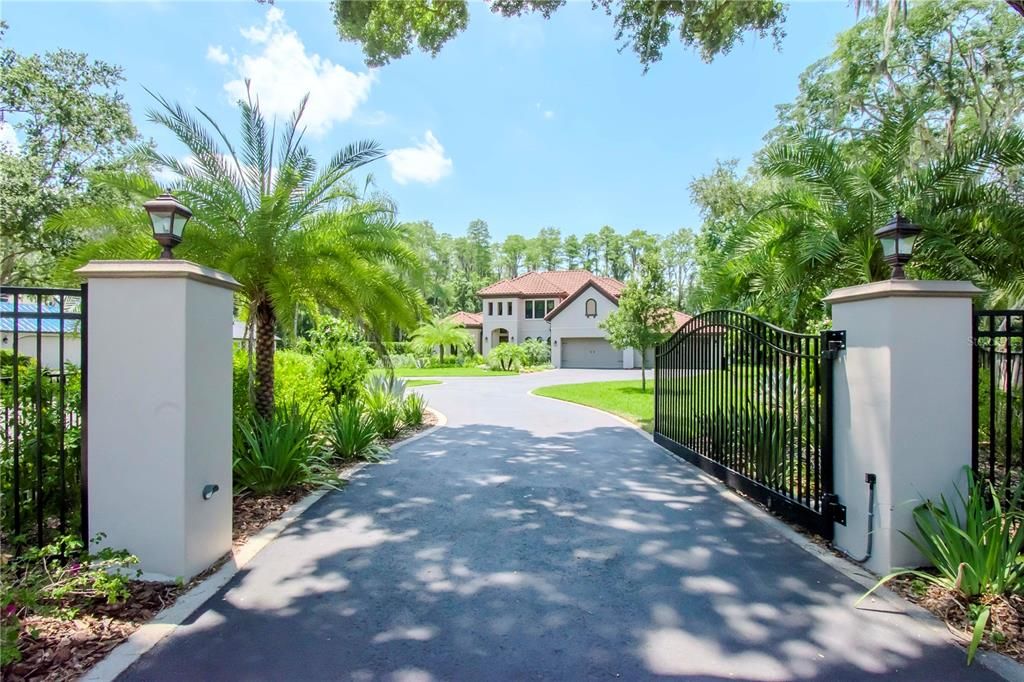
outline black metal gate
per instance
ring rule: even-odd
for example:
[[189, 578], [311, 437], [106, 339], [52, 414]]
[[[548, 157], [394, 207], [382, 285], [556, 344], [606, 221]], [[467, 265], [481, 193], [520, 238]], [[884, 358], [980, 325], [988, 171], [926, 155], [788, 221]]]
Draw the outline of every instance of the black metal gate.
[[1024, 310], [978, 310], [974, 312], [972, 402], [973, 430], [973, 464], [975, 472], [997, 485], [1005, 483], [1016, 485], [1024, 476]]
[[3, 544], [17, 551], [28, 545], [43, 546], [63, 534], [80, 534], [84, 541], [88, 537], [86, 477], [86, 322], [87, 288], [76, 289], [5, 287], [0, 292], [0, 404], [2, 411], [0, 430], [0, 525]]
[[778, 513], [830, 539], [833, 535], [833, 522], [845, 523], [845, 507], [839, 504], [833, 489], [832, 397], [832, 359], [845, 345], [845, 331], [827, 331], [817, 336], [786, 331], [738, 311], [715, 310], [694, 317], [657, 348], [655, 368], [655, 441]]

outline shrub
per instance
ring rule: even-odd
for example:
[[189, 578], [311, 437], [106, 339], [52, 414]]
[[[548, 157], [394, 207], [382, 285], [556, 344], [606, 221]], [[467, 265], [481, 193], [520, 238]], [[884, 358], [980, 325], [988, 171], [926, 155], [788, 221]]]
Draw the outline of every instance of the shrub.
[[485, 359], [480, 355], [473, 352], [467, 352], [457, 356], [455, 362], [456, 366], [465, 367], [473, 367], [486, 363]]
[[546, 365], [551, 363], [551, 347], [548, 343], [535, 339], [530, 339], [519, 345], [524, 351], [526, 358], [526, 364], [530, 366]]
[[[984, 481], [976, 481], [971, 469], [967, 467], [968, 491], [966, 497], [957, 487], [957, 499], [950, 503], [943, 495], [938, 503], [928, 500], [913, 511], [913, 516], [920, 538], [904, 534], [934, 567], [937, 573], [908, 569], [897, 570], [881, 579], [864, 597], [897, 576], [911, 575], [926, 582], [960, 594], [970, 601], [988, 595], [1024, 594], [1024, 559], [1020, 556], [1024, 541], [1024, 511], [1021, 507], [1024, 486], [1018, 484], [1013, 490], [999, 489]], [[981, 641], [989, 615], [989, 606], [977, 604], [974, 633], [968, 652], [968, 664], [972, 660]]]
[[304, 483], [317, 482], [324, 463], [316, 456], [314, 441], [316, 430], [315, 420], [310, 411], [294, 403], [287, 406], [278, 406], [272, 419], [265, 420], [253, 415], [236, 426], [241, 438], [235, 440], [233, 470], [235, 486], [237, 490], [247, 490], [259, 495], [275, 494]]
[[[322, 385], [314, 357], [294, 351], [278, 350], [275, 354], [275, 399], [278, 405], [297, 405], [303, 410], [308, 410], [318, 419], [325, 411]], [[248, 391], [248, 355], [245, 349], [236, 348], [233, 360], [233, 388], [234, 416], [236, 421], [246, 421], [254, 413]]]
[[326, 440], [334, 455], [342, 459], [375, 459], [378, 449], [376, 445], [378, 434], [372, 419], [356, 401], [347, 401], [334, 406], [330, 409], [326, 423]]
[[[388, 355], [388, 362], [392, 368], [400, 369], [405, 368], [422, 368], [427, 366], [427, 359], [410, 354], [403, 354], [399, 355]], [[383, 367], [387, 364], [380, 361], [379, 366]]]
[[[1, 427], [7, 434], [0, 444], [0, 519], [4, 533], [4, 542], [11, 545], [31, 540], [40, 545], [55, 536], [56, 520], [60, 517], [63, 498], [68, 522], [72, 527], [78, 523], [80, 505], [81, 405], [81, 374], [77, 367], [66, 363], [63, 372], [39, 366], [33, 357], [17, 355], [17, 414], [15, 415], [14, 353], [0, 349], [0, 404], [6, 408]], [[19, 506], [23, 519], [34, 519], [40, 504], [44, 522], [44, 538], [35, 538], [32, 522], [23, 524], [22, 536], [13, 536], [13, 523], [15, 505]], [[21, 453], [18, 465], [20, 496], [12, 494], [15, 483], [14, 454], [15, 446]], [[64, 378], [64, 410], [59, 409], [61, 385], [59, 376]], [[41, 495], [24, 494], [34, 490], [37, 484], [41, 486]], [[43, 408], [37, 410], [35, 406], [37, 391]], [[37, 371], [41, 372], [42, 380], [37, 382]], [[36, 461], [37, 445], [41, 462]], [[61, 451], [62, 437], [64, 449], [63, 457]]]
[[423, 395], [417, 392], [413, 392], [408, 395], [402, 403], [402, 421], [408, 426], [414, 427], [422, 425], [427, 402]]
[[491, 350], [487, 357], [488, 364], [494, 369], [500, 369], [504, 371], [510, 371], [520, 368], [526, 364], [526, 354], [521, 346], [509, 343], [502, 343]]
[[397, 436], [402, 427], [402, 411], [403, 399], [385, 386], [378, 386], [365, 389], [362, 399], [362, 405], [378, 434], [384, 438], [393, 438]]
[[325, 394], [336, 404], [342, 401], [356, 398], [370, 369], [370, 359], [365, 346], [341, 344], [322, 349], [316, 358], [316, 365], [321, 385]]

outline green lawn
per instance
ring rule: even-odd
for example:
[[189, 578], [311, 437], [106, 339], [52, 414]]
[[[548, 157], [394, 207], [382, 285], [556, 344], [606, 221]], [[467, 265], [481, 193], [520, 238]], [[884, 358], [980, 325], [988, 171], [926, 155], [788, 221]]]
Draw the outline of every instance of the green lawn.
[[444, 367], [440, 368], [396, 368], [394, 371], [396, 377], [473, 377], [514, 375], [518, 372], [507, 372], [486, 370], [475, 367]]
[[442, 382], [438, 380], [426, 379], [413, 379], [406, 382], [406, 386], [410, 388], [424, 386], [441, 384]]
[[554, 398], [598, 408], [619, 416], [637, 424], [650, 433], [653, 428], [654, 407], [653, 380], [648, 379], [646, 392], [641, 391], [641, 380], [601, 382], [559, 385], [540, 388], [533, 391], [537, 395]]

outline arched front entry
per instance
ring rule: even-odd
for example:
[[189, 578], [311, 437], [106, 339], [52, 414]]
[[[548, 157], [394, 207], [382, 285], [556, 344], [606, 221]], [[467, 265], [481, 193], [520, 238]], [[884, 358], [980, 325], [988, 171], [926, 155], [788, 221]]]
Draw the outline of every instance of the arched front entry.
[[507, 329], [501, 328], [496, 328], [491, 331], [490, 344], [492, 349], [500, 344], [509, 342], [509, 334]]

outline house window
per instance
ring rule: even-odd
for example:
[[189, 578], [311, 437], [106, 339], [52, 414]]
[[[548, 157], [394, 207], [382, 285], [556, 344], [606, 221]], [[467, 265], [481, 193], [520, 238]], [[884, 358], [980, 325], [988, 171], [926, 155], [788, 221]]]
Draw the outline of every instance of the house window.
[[589, 318], [590, 317], [597, 317], [597, 304], [595, 299], [590, 298], [585, 301], [585, 316]]
[[488, 302], [488, 314], [489, 316], [493, 316], [494, 312], [494, 306], [493, 302]]
[[545, 315], [553, 310], [556, 302], [552, 299], [542, 299], [538, 300], [525, 300], [525, 319], [543, 319]]
[[503, 311], [503, 302], [498, 301], [498, 315], [501, 316], [504, 314]]

